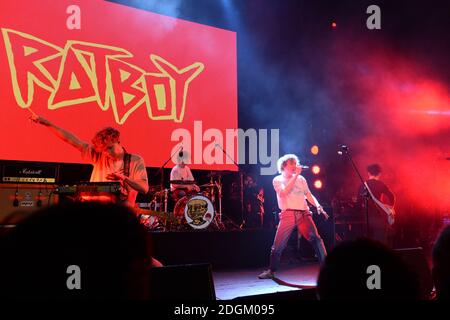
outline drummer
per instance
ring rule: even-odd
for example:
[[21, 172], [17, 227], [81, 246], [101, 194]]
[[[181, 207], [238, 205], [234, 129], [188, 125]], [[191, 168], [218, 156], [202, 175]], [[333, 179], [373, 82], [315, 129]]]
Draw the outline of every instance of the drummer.
[[172, 193], [172, 196], [175, 202], [189, 193], [198, 192], [200, 191], [200, 188], [195, 184], [195, 180], [189, 167], [185, 163], [189, 158], [189, 154], [187, 151], [183, 151], [178, 154], [176, 159], [177, 163], [172, 169], [170, 175], [170, 181], [178, 181], [179, 183], [170, 183], [170, 189]]

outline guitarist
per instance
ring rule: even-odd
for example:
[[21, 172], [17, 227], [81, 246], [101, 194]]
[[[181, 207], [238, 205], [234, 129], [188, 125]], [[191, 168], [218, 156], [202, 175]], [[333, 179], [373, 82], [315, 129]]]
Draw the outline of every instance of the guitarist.
[[65, 129], [60, 127], [41, 116], [33, 113], [30, 120], [46, 127], [56, 136], [65, 142], [79, 150], [82, 157], [93, 165], [93, 169], [90, 180], [92, 182], [101, 182], [116, 181], [121, 183], [121, 193], [119, 203], [127, 206], [134, 207], [136, 199], [138, 193], [146, 194], [148, 191], [148, 179], [145, 164], [143, 158], [136, 154], [128, 154], [120, 142], [120, 133], [117, 129], [110, 127], [105, 128], [97, 132], [90, 143], [80, 139], [74, 134]]
[[[368, 206], [369, 233], [368, 236], [373, 239], [381, 242], [387, 245], [389, 244], [389, 231], [388, 214], [373, 201], [369, 195]], [[395, 203], [395, 196], [385, 183], [380, 180], [381, 172], [381, 168], [379, 164], [372, 164], [367, 167], [368, 176], [367, 185], [375, 198], [384, 204], [393, 208]], [[358, 208], [360, 208], [362, 213], [365, 213], [365, 202], [366, 192], [364, 186], [361, 185], [358, 192]]]

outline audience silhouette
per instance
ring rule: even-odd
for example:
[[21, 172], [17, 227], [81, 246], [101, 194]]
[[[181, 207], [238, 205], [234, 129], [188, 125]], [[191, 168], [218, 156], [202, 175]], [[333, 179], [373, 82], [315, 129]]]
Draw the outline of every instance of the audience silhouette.
[[[413, 274], [395, 252], [379, 242], [364, 238], [342, 243], [336, 246], [327, 256], [319, 274], [317, 286], [317, 292], [319, 300], [337, 300], [342, 299], [363, 300], [420, 299], [420, 293], [418, 280], [414, 278]], [[376, 282], [373, 278], [379, 276], [378, 281], [379, 286], [372, 286]]]
[[[149, 291], [148, 269], [153, 265], [145, 230], [133, 213], [129, 208], [110, 204], [106, 205], [95, 203], [72, 203], [74, 204], [59, 205], [43, 209], [30, 216], [2, 236], [0, 243], [0, 299], [146, 299]], [[76, 282], [76, 275], [79, 281], [79, 289], [67, 284]], [[78, 270], [77, 276], [74, 270]]]

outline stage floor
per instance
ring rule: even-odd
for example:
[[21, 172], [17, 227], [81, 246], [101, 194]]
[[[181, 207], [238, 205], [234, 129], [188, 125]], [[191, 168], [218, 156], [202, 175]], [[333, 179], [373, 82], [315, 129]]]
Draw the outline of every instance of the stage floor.
[[216, 300], [229, 300], [260, 295], [274, 294], [282, 292], [297, 291], [304, 289], [310, 289], [315, 287], [317, 278], [319, 271], [319, 264], [316, 262], [302, 262], [299, 264], [282, 264], [274, 280], [270, 279], [258, 279], [258, 276], [265, 268], [252, 268], [233, 271], [213, 271], [213, 276], [216, 295]]

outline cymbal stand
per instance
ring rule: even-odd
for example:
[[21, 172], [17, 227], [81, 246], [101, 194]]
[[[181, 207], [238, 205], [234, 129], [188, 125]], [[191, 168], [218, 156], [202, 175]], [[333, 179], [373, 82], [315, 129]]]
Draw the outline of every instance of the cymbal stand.
[[219, 203], [218, 218], [220, 224], [222, 224], [222, 188], [221, 177], [219, 174], [219, 178], [218, 182], [215, 182], [215, 184], [218, 190]]
[[175, 155], [177, 153], [181, 150], [182, 150], [183, 145], [179, 145], [179, 146], [170, 156], [160, 168], [156, 174], [156, 177], [159, 173], [161, 175], [160, 178], [160, 185], [161, 189], [159, 190], [165, 190], [165, 211], [167, 214], [167, 189], [164, 189], [164, 169], [166, 165]]
[[219, 208], [217, 212], [216, 211], [215, 222], [216, 226], [221, 230], [226, 230], [226, 226], [223, 222], [223, 218], [227, 219], [227, 220], [234, 228], [239, 229], [240, 227], [231, 219], [224, 214], [222, 212], [222, 196], [223, 198], [222, 189], [222, 185], [221, 176], [219, 173], [219, 178], [217, 179], [219, 180], [214, 183], [218, 190], [219, 206]]
[[[238, 169], [239, 174], [240, 178], [240, 193], [241, 211], [241, 215], [243, 223], [244, 224], [245, 224], [244, 213], [244, 197], [243, 186], [244, 188], [243, 179], [243, 173], [239, 166], [233, 158], [229, 157], [231, 156], [217, 143], [216, 142], [215, 146], [221, 149], [225, 156], [229, 158], [236, 166]], [[235, 223], [229, 218], [228, 218], [234, 226], [238, 228], [238, 230], [242, 228]], [[226, 217], [225, 215], [222, 216]]]
[[167, 213], [168, 211], [167, 212], [168, 204], [168, 189], [166, 189], [168, 188], [164, 189], [164, 212]]
[[212, 176], [211, 176], [209, 184], [210, 186], [208, 188], [210, 192], [211, 201], [212, 201], [214, 205], [215, 207], [215, 190], [213, 186], [217, 185], [216, 184], [216, 183], [213, 178]]
[[157, 206], [156, 195], [150, 202], [149, 209], [152, 210], [157, 211]]

